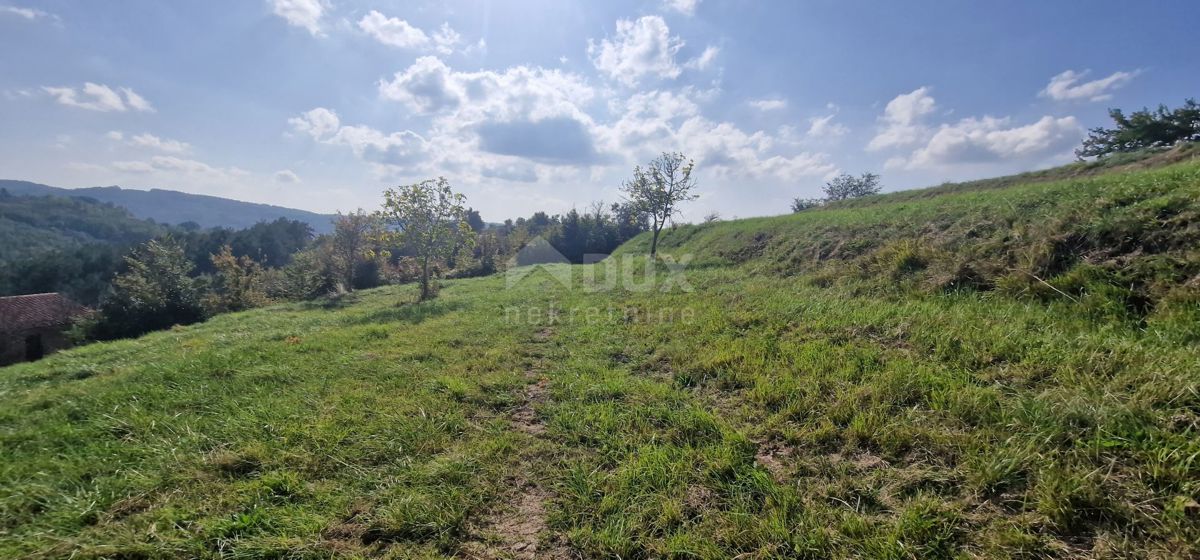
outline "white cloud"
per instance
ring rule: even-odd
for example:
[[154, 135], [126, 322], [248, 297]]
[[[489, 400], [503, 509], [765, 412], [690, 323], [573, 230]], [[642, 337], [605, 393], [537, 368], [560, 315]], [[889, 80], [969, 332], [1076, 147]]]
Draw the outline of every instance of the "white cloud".
[[336, 113], [328, 109], [322, 108], [316, 108], [304, 113], [299, 117], [289, 119], [289, 123], [296, 131], [308, 134], [315, 140], [319, 140], [328, 136], [340, 129], [340, 121]]
[[968, 164], [980, 164], [1016, 161], [1025, 162], [1039, 162], [1068, 151], [1079, 142], [1083, 132], [1077, 120], [1071, 116], [1059, 118], [1045, 116], [1033, 123], [1022, 126], [1012, 126], [1010, 119], [985, 116], [981, 118], [968, 118], [951, 125], [942, 125], [924, 146], [916, 150], [908, 160], [906, 165], [909, 169]]
[[381, 81], [379, 85], [380, 95], [386, 99], [402, 102], [419, 113], [441, 113], [454, 115], [454, 120], [464, 124], [476, 124], [488, 120], [508, 121], [519, 120], [538, 120], [554, 117], [586, 118], [586, 114], [580, 107], [593, 99], [595, 92], [582, 77], [555, 69], [537, 67], [517, 66], [500, 71], [459, 72], [453, 70], [437, 57], [426, 56], [417, 59], [408, 69], [396, 73], [391, 81]]
[[636, 93], [626, 100], [613, 103], [609, 111], [622, 117], [615, 122], [600, 127], [607, 144], [633, 162], [643, 162], [664, 150], [678, 150], [694, 158], [698, 166], [707, 173], [723, 177], [772, 178], [791, 182], [803, 177], [822, 177], [836, 171], [827, 154], [806, 152], [788, 153], [781, 149], [784, 142], [781, 138], [762, 131], [747, 133], [731, 123], [712, 121], [701, 114], [700, 107], [692, 98], [696, 93], [686, 90], [682, 92], [658, 91]]
[[905, 94], [901, 94], [888, 103], [880, 120], [881, 125], [877, 135], [867, 144], [867, 150], [872, 151], [913, 145], [923, 140], [928, 133], [928, 128], [921, 122], [923, 118], [933, 112], [936, 108], [935, 100], [930, 94], [931, 88], [926, 86]]
[[[557, 69], [523, 66], [472, 72], [457, 71], [435, 56], [425, 56], [379, 84], [380, 98], [399, 102], [414, 114], [429, 117], [430, 127], [419, 134], [411, 131], [386, 133], [367, 126], [346, 126], [333, 110], [319, 107], [289, 120], [291, 129], [324, 144], [347, 146], [381, 176], [391, 179], [442, 173], [469, 182], [499, 181], [583, 184], [610, 180], [610, 173], [623, 173], [665, 150], [679, 150], [696, 159], [709, 175], [791, 181], [804, 177], [823, 177], [838, 170], [827, 154], [799, 151], [780, 134], [744, 130], [731, 123], [709, 120], [702, 115], [700, 104], [712, 93], [689, 86], [673, 91], [654, 90], [616, 99], [614, 90], [593, 88], [583, 76]], [[609, 101], [598, 108], [593, 103], [600, 98]]]
[[278, 171], [274, 175], [274, 179], [275, 183], [288, 184], [300, 183], [300, 179], [295, 172], [288, 169]]
[[693, 16], [700, 0], [664, 0], [663, 4], [665, 8], [672, 10], [687, 16]]
[[58, 20], [57, 16], [37, 9], [19, 7], [15, 6], [0, 6], [0, 15], [11, 15], [23, 18], [30, 21], [44, 18], [48, 18]]
[[1038, 94], [1043, 97], [1047, 97], [1058, 101], [1075, 100], [1102, 101], [1112, 98], [1111, 91], [1124, 86], [1140, 73], [1140, 71], [1126, 72], [1118, 71], [1104, 78], [1082, 83], [1078, 83], [1091, 71], [1076, 72], [1072, 70], [1067, 70], [1053, 77], [1047, 86]]
[[613, 79], [633, 88], [643, 76], [652, 76], [664, 79], [673, 79], [682, 72], [673, 59], [685, 42], [670, 35], [670, 30], [661, 16], [650, 15], [634, 20], [617, 20], [616, 25], [616, 36], [612, 39], [603, 39], [599, 43], [589, 40], [588, 53], [596, 68]]
[[706, 47], [704, 51], [697, 57], [688, 61], [685, 65], [686, 68], [698, 70], [705, 70], [714, 62], [716, 57], [720, 51], [719, 47], [710, 45]]
[[464, 48], [462, 52], [463, 56], [480, 56], [486, 54], [488, 50], [488, 46], [486, 41], [484, 38], [480, 38], [477, 42]]
[[120, 131], [113, 130], [115, 131], [110, 131], [105, 135], [108, 139], [116, 141], [120, 141], [124, 139], [124, 134]]
[[323, 0], [269, 0], [273, 10], [274, 14], [286, 20], [290, 25], [306, 29], [314, 36], [322, 35], [320, 23], [324, 14], [325, 6]]
[[762, 99], [754, 100], [749, 101], [749, 105], [757, 110], [766, 112], [784, 109], [788, 106], [787, 100], [782, 98], [766, 98]]
[[125, 97], [125, 100], [131, 109], [144, 112], [154, 112], [153, 108], [147, 100], [129, 88], [120, 88]]
[[434, 33], [432, 38], [436, 51], [442, 54], [449, 54], [453, 53], [456, 46], [460, 43], [462, 38], [460, 34], [450, 27], [449, 22], [444, 22], [437, 32]]
[[324, 108], [316, 108], [288, 120], [294, 131], [310, 135], [312, 139], [325, 144], [347, 146], [361, 159], [375, 164], [405, 168], [412, 168], [425, 160], [428, 150], [428, 142], [418, 134], [410, 131], [395, 132], [387, 134], [367, 126], [342, 126], [339, 118], [334, 111]]
[[[175, 140], [165, 139], [158, 137], [148, 133], [143, 133], [130, 138], [129, 143], [134, 146], [152, 149], [169, 153], [183, 153], [189, 151], [191, 147], [188, 143]], [[115, 139], [119, 140], [119, 136]]]
[[171, 156], [154, 156], [148, 160], [138, 161], [118, 161], [111, 164], [112, 169], [128, 173], [148, 173], [161, 172], [166, 174], [198, 176], [220, 180], [230, 180], [248, 175], [246, 171], [234, 167], [230, 168], [217, 168], [199, 161]]
[[[437, 30], [430, 34], [402, 19], [385, 15], [373, 9], [358, 22], [358, 27], [363, 31], [381, 43], [392, 47], [432, 51], [445, 55], [452, 54], [462, 42], [462, 35], [452, 28], [448, 22], [444, 22]], [[477, 43], [467, 46], [462, 52], [466, 55], [486, 52], [486, 40], [480, 39]]]
[[954, 166], [1009, 163], [1026, 165], [1044, 162], [1061, 155], [1077, 144], [1082, 135], [1082, 129], [1075, 118], [1045, 116], [1032, 124], [1014, 125], [1010, 119], [987, 116], [965, 118], [953, 123], [934, 127], [925, 121], [938, 107], [926, 86], [909, 93], [900, 95], [889, 103], [880, 119], [881, 129], [867, 146], [867, 150], [914, 148], [908, 156], [890, 156], [885, 163], [885, 169], [936, 169]]
[[430, 42], [430, 38], [420, 29], [399, 18], [388, 17], [378, 11], [372, 10], [358, 22], [359, 28], [383, 44], [400, 48], [416, 48], [425, 46]]
[[[548, 166], [587, 166], [603, 158], [596, 148], [593, 120], [583, 108], [595, 97], [595, 92], [581, 76], [559, 70], [537, 67], [517, 66], [498, 71], [457, 72], [436, 57], [426, 56], [418, 59], [407, 69], [380, 83], [380, 93], [383, 98], [401, 102], [416, 113], [434, 116], [430, 132], [432, 157], [438, 164], [471, 173], [479, 173], [483, 170], [511, 169], [514, 160], [525, 160]], [[522, 169], [521, 177], [530, 174]]]
[[807, 136], [811, 138], [834, 138], [843, 136], [849, 132], [848, 128], [840, 123], [834, 122], [835, 114], [831, 114], [821, 117], [814, 117], [809, 119], [810, 126], [807, 132]]
[[86, 82], [81, 90], [70, 87], [55, 87], [43, 86], [43, 90], [55, 98], [57, 102], [63, 105], [102, 112], [124, 112], [130, 110], [145, 112], [154, 112], [153, 108], [148, 101], [129, 88], [119, 88], [124, 95], [119, 94], [107, 85]]

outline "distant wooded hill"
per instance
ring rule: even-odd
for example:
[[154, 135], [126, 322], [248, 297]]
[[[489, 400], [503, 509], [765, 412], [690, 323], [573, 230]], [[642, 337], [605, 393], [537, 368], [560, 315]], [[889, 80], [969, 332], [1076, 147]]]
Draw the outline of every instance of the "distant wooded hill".
[[199, 195], [160, 189], [143, 190], [127, 189], [115, 186], [66, 189], [26, 181], [0, 180], [0, 188], [14, 195], [84, 197], [126, 208], [136, 218], [153, 220], [159, 223], [175, 225], [189, 222], [193, 222], [204, 228], [221, 227], [244, 229], [261, 222], [269, 222], [281, 218], [305, 222], [311, 226], [316, 233], [327, 233], [332, 231], [332, 216], [272, 205], [252, 203], [205, 195]]
[[0, 188], [0, 263], [10, 264], [20, 259], [33, 257], [54, 251], [71, 250], [86, 245], [105, 244], [123, 247], [142, 242], [166, 232], [165, 228], [155, 223], [135, 217], [126, 209], [88, 199], [57, 196], [21, 196]]

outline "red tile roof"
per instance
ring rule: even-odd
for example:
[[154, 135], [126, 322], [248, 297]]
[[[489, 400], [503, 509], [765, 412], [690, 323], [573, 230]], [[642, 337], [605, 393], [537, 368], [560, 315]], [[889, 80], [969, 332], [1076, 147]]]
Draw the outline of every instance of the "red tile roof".
[[85, 312], [85, 308], [58, 293], [44, 293], [27, 295], [0, 297], [0, 332], [17, 332], [30, 329], [63, 326], [69, 324], [73, 318]]

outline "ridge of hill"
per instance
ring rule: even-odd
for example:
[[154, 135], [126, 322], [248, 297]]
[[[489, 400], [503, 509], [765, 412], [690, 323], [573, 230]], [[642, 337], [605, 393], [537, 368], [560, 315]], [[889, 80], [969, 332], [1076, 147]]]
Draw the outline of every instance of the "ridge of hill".
[[164, 228], [152, 222], [136, 218], [127, 209], [85, 198], [56, 196], [0, 195], [0, 263], [11, 263], [17, 260], [58, 250], [70, 250], [86, 245], [98, 243], [124, 247], [143, 242], [164, 232]]
[[414, 303], [414, 286], [391, 286], [327, 300], [271, 306], [124, 341], [89, 345], [0, 370], [0, 557], [570, 558], [895, 558], [1200, 557], [1200, 353], [1198, 349], [1200, 162], [1165, 167], [904, 199], [898, 195], [793, 215], [677, 228], [664, 237], [664, 253], [697, 255], [684, 270], [646, 266], [641, 238], [597, 265], [553, 265], [515, 282], [503, 275], [447, 281], [435, 300]]
[[261, 222], [267, 222], [282, 218], [301, 221], [310, 225], [317, 234], [332, 232], [332, 216], [272, 205], [246, 202], [225, 198], [160, 189], [140, 190], [123, 188], [116, 186], [69, 189], [50, 186], [26, 181], [0, 180], [0, 187], [14, 194], [43, 196], [85, 197], [127, 208], [135, 217], [172, 225], [193, 221], [203, 227], [225, 227], [235, 229], [244, 229]]
[[[1019, 184], [1007, 178], [879, 195], [782, 216], [683, 226], [663, 231], [658, 250], [667, 254], [688, 254], [701, 263], [745, 266], [757, 272], [783, 276], [801, 276], [816, 285], [851, 284], [858, 290], [903, 295], [970, 291], [1039, 302], [1062, 300], [1074, 303], [1076, 311], [1142, 326], [1149, 320], [1190, 321], [1200, 300], [1200, 204], [1200, 162], [1191, 157], [1145, 171], [1121, 167], [1106, 173], [1078, 173], [1077, 165], [1044, 172], [1040, 179]], [[616, 255], [648, 252], [649, 236], [644, 233], [617, 250]]]

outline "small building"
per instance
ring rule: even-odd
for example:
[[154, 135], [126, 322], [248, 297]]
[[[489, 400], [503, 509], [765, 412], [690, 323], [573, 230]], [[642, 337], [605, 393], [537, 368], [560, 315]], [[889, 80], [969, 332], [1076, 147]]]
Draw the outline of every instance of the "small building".
[[57, 293], [36, 294], [0, 297], [0, 366], [23, 361], [37, 360], [50, 353], [69, 346], [69, 342], [65, 334], [77, 317], [87, 312], [86, 308]]

